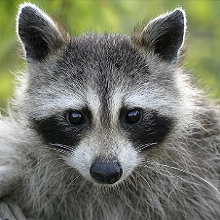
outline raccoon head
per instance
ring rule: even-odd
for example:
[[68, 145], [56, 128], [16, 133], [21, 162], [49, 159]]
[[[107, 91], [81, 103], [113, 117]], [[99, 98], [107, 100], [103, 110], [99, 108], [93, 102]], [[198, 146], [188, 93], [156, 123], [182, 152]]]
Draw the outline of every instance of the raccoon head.
[[101, 185], [114, 185], [128, 178], [140, 164], [150, 156], [149, 151], [159, 149], [169, 144], [175, 134], [180, 134], [188, 125], [191, 115], [191, 89], [185, 86], [184, 75], [178, 66], [178, 57], [183, 44], [186, 26], [185, 12], [179, 7], [170, 13], [161, 16], [153, 20], [139, 32], [130, 37], [116, 34], [87, 34], [77, 37], [68, 38], [43, 11], [30, 3], [21, 5], [17, 21], [17, 32], [24, 49], [29, 71], [21, 108], [35, 130], [46, 145], [57, 150], [57, 154], [62, 154], [67, 164], [75, 169], [85, 178]]

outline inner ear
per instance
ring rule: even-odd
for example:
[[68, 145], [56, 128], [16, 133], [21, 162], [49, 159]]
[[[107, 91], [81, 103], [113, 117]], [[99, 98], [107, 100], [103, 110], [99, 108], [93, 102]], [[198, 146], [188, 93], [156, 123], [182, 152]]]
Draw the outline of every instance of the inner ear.
[[135, 44], [147, 51], [152, 51], [160, 57], [165, 61], [170, 62], [176, 62], [178, 58], [180, 48], [182, 47], [184, 41], [186, 25], [186, 20], [185, 13], [182, 9], [178, 8], [172, 12], [158, 17], [153, 20], [143, 29], [139, 35], [135, 34], [134, 40]]
[[26, 54], [26, 59], [29, 60], [41, 61], [45, 59], [49, 55], [55, 53], [64, 43], [64, 39], [60, 31], [51, 18], [47, 15], [40, 9], [34, 5], [30, 3], [26, 3], [21, 5], [18, 15], [17, 22], [17, 32], [22, 44], [23, 44]]

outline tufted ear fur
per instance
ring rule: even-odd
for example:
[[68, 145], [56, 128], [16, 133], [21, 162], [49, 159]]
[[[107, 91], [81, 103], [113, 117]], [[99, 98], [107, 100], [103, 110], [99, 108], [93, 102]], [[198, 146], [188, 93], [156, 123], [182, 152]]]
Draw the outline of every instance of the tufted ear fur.
[[47, 15], [40, 9], [36, 6], [30, 3], [25, 3], [20, 6], [20, 8], [17, 19], [17, 33], [22, 44], [23, 44], [26, 54], [26, 59], [29, 61], [43, 61], [47, 56], [52, 54], [56, 52], [64, 43], [64, 39], [61, 33], [51, 18]]
[[181, 8], [177, 8], [172, 12], [158, 17], [153, 20], [146, 26], [144, 28], [139, 35], [134, 35], [134, 42], [140, 47], [148, 51], [152, 51], [161, 57], [165, 61], [174, 63], [177, 61], [180, 48], [183, 44], [185, 35], [186, 27], [186, 19], [185, 12]]

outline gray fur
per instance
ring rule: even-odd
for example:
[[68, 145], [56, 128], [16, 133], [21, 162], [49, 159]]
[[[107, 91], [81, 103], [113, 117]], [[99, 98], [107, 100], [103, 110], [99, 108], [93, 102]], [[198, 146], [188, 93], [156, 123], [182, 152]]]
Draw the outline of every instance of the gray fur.
[[[12, 109], [7, 117], [2, 117], [0, 121], [0, 189], [0, 216], [10, 216], [12, 211], [16, 219], [23, 219], [23, 214], [27, 219], [44, 220], [50, 219], [102, 220], [129, 220], [133, 219], [172, 220], [199, 220], [220, 219], [220, 177], [220, 133], [219, 108], [211, 104], [203, 98], [199, 91], [191, 85], [189, 76], [178, 65], [178, 55], [184, 40], [185, 30], [185, 15], [182, 9], [176, 9], [175, 11], [155, 19], [139, 33], [132, 37], [110, 34], [103, 35], [87, 34], [67, 40], [61, 40], [58, 49], [53, 50], [56, 40], [63, 39], [58, 28], [51, 24], [51, 20], [39, 9], [31, 4], [23, 4], [18, 15], [18, 34], [25, 49], [28, 62], [28, 72], [21, 77]], [[149, 112], [156, 112], [161, 117], [172, 118], [172, 128], [160, 143], [155, 142], [141, 145], [133, 141], [137, 127], [133, 127], [132, 136], [119, 122], [121, 109], [139, 107]], [[89, 173], [90, 166], [97, 156], [111, 162], [116, 156], [122, 167], [123, 171], [121, 179], [113, 185], [103, 185], [94, 182]], [[35, 26], [46, 39], [48, 51], [36, 57], [27, 38], [30, 29], [25, 29], [26, 35], [20, 36], [24, 18], [29, 22], [28, 18], [24, 12], [28, 10], [32, 16], [38, 15], [43, 18], [44, 25], [35, 22]], [[72, 139], [66, 136], [69, 132], [77, 132], [67, 126], [63, 114], [67, 109], [81, 109], [86, 106], [92, 114], [90, 128]], [[179, 32], [167, 55], [163, 49], [155, 50], [158, 36], [162, 36], [164, 30], [169, 37], [169, 24]], [[48, 127], [48, 120], [57, 121], [54, 126]], [[58, 128], [66, 128], [58, 132], [54, 130], [58, 123]], [[76, 142], [69, 144], [69, 142], [75, 138]], [[47, 33], [48, 27], [53, 32]]]

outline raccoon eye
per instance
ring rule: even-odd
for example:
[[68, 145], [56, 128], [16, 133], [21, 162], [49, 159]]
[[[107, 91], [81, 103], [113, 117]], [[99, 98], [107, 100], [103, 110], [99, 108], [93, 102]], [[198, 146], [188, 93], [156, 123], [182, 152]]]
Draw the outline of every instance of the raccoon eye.
[[141, 118], [141, 114], [140, 110], [136, 109], [135, 109], [128, 111], [126, 115], [125, 116], [125, 122], [128, 124], [135, 124], [139, 122]]
[[81, 112], [77, 111], [71, 111], [67, 113], [66, 116], [66, 122], [67, 120], [68, 124], [73, 125], [79, 125], [83, 123], [84, 119], [83, 114]]

